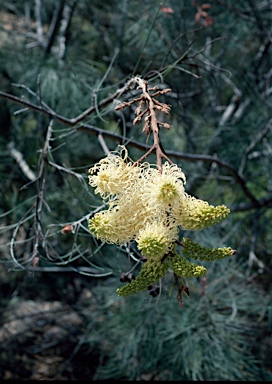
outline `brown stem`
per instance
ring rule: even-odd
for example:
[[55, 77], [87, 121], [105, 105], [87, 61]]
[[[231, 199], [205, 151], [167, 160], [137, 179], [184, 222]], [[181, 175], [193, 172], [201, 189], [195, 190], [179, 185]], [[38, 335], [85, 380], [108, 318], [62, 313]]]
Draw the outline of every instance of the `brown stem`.
[[160, 141], [159, 132], [160, 128], [159, 127], [159, 123], [156, 116], [156, 104], [153, 98], [150, 94], [148, 88], [148, 82], [139, 77], [135, 77], [135, 82], [138, 83], [138, 88], [142, 88], [142, 95], [143, 99], [147, 102], [148, 106], [147, 108], [150, 121], [148, 124], [153, 134], [154, 143], [151, 149], [141, 159], [147, 157], [154, 149], [156, 150], [157, 164], [157, 168], [161, 174], [162, 172], [162, 158], [165, 158], [164, 151], [162, 145]]

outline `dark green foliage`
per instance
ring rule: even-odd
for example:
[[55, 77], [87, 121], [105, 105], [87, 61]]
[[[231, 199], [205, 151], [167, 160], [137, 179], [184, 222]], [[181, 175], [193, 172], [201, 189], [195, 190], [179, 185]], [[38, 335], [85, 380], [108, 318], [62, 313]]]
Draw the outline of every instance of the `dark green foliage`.
[[[162, 297], [151, 298], [146, 290], [140, 301], [132, 297], [117, 299], [108, 287], [110, 283], [113, 293], [116, 283], [113, 279], [93, 291], [104, 305], [100, 313], [101, 319], [98, 323], [93, 315], [94, 328], [89, 338], [90, 345], [101, 350], [102, 358], [94, 379], [122, 379], [138, 380], [143, 379], [144, 375], [152, 376], [158, 380], [199, 380], [226, 381], [240, 380], [245, 381], [268, 380], [269, 376], [262, 368], [261, 355], [253, 352], [254, 347], [269, 330], [269, 300], [264, 298], [264, 292], [256, 286], [247, 283], [244, 264], [239, 265], [236, 261], [227, 260], [213, 263], [209, 268], [205, 293], [202, 297], [200, 283], [194, 279], [188, 279], [190, 298], [184, 298], [184, 305], [181, 309], [173, 293], [163, 291]], [[262, 322], [266, 330], [259, 327]]]

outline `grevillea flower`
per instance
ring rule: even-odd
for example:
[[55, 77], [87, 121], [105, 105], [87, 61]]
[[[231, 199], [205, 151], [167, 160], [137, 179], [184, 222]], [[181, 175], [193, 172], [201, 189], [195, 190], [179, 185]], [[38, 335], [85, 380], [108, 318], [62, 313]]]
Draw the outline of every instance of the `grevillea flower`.
[[186, 259], [182, 256], [181, 256], [175, 251], [171, 259], [170, 258], [171, 267], [173, 271], [176, 275], [190, 278], [191, 277], [199, 277], [206, 273], [206, 268], [200, 265], [198, 265]]
[[183, 253], [185, 256], [187, 255], [192, 258], [197, 260], [201, 260], [212, 261], [221, 259], [227, 257], [231, 256], [237, 252], [229, 247], [216, 248], [212, 249], [207, 247], [201, 246], [197, 243], [188, 238], [183, 238], [182, 241], [183, 249]]
[[115, 199], [110, 201], [108, 210], [96, 213], [93, 218], [89, 222], [89, 229], [95, 236], [101, 240], [109, 243], [124, 244], [135, 239], [140, 230], [144, 228], [149, 217], [146, 214], [145, 208], [141, 200], [138, 195], [137, 188], [133, 188], [128, 192], [124, 193]]
[[172, 213], [176, 220], [177, 225], [179, 225], [182, 229], [187, 230], [200, 230], [206, 228], [215, 224], [223, 220], [231, 212], [227, 207], [223, 205], [217, 206], [209, 205], [208, 202], [198, 199], [185, 193], [183, 197], [180, 201], [180, 204], [173, 207], [173, 211]]
[[186, 181], [185, 175], [179, 167], [175, 164], [171, 165], [167, 162], [165, 162], [162, 167], [162, 174], [157, 169], [151, 168], [149, 172], [145, 172], [144, 177], [142, 189], [143, 199], [146, 200], [151, 209], [159, 209], [164, 211], [171, 209], [175, 205], [179, 204], [179, 202], [182, 198], [184, 194], [184, 185]]
[[148, 163], [135, 163], [129, 159], [126, 148], [121, 146], [121, 151], [111, 153], [90, 169], [89, 183], [101, 197], [108, 206], [107, 210], [96, 213], [89, 221], [89, 228], [93, 235], [105, 242], [122, 245], [132, 241], [136, 241], [138, 249], [147, 259], [136, 279], [116, 291], [122, 296], [139, 292], [163, 277], [169, 268], [178, 276], [189, 277], [199, 277], [207, 271], [204, 267], [191, 262], [185, 257], [203, 260], [211, 260], [218, 259], [232, 255], [234, 251], [230, 248], [209, 249], [202, 247], [188, 239], [183, 238], [183, 256], [179, 255], [175, 249], [180, 229], [187, 230], [200, 230], [221, 221], [230, 213], [229, 209], [223, 205], [215, 207], [186, 193], [184, 187], [186, 180], [184, 173], [177, 165], [164, 162], [161, 174], [155, 166]]
[[125, 147], [120, 147], [123, 149], [119, 152], [114, 152], [110, 153], [107, 157], [102, 159], [89, 170], [89, 184], [96, 189], [93, 191], [100, 194], [103, 199], [112, 196], [117, 195], [123, 192], [136, 181], [139, 179], [139, 173], [140, 169], [137, 167], [133, 167], [133, 162], [128, 160], [128, 155], [127, 151]]
[[169, 265], [167, 261], [161, 262], [155, 259], [151, 258], [143, 264], [141, 269], [136, 279], [131, 281], [131, 283], [127, 284], [122, 287], [117, 289], [118, 296], [125, 296], [133, 294], [147, 289], [149, 285], [155, 283], [165, 275], [168, 271]]
[[138, 244], [138, 248], [147, 258], [151, 256], [157, 257], [162, 256], [170, 251], [174, 242], [178, 239], [178, 232], [177, 227], [167, 226], [162, 222], [155, 221], [151, 223], [147, 223], [143, 229], [139, 231], [139, 235], [135, 238]]
[[96, 213], [93, 218], [89, 219], [89, 230], [93, 233], [95, 237], [99, 238], [101, 241], [105, 241], [109, 243], [118, 244], [122, 240], [129, 240], [125, 238], [120, 240], [120, 236], [118, 232], [116, 232], [116, 227], [115, 216], [116, 210], [112, 209], [113, 210], [106, 210]]

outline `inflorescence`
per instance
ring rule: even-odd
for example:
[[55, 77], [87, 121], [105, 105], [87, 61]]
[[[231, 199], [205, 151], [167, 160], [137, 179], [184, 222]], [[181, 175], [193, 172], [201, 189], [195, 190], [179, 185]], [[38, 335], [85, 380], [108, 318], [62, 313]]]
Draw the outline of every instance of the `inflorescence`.
[[[151, 149], [142, 158], [135, 162], [130, 159], [125, 146], [120, 146], [119, 151], [110, 152], [106, 157], [102, 159], [89, 170], [89, 184], [94, 188], [94, 192], [100, 195], [107, 208], [95, 214], [89, 221], [89, 228], [92, 234], [99, 239], [108, 243], [123, 245], [135, 241], [144, 261], [137, 277], [132, 279], [128, 283], [117, 289], [117, 293], [121, 296], [129, 295], [147, 289], [160, 280], [169, 271], [173, 271], [175, 278], [198, 277], [206, 273], [206, 268], [190, 261], [189, 258], [212, 261], [233, 255], [235, 251], [229, 248], [208, 249], [184, 237], [179, 243], [179, 231], [184, 230], [200, 230], [218, 223], [228, 216], [230, 210], [224, 205], [214, 206], [205, 201], [196, 198], [185, 192], [186, 178], [180, 167], [173, 163], [165, 154], [159, 139], [159, 130], [161, 125], [169, 129], [168, 125], [158, 121], [155, 113], [158, 109], [168, 115], [170, 106], [157, 101], [154, 97], [160, 94], [169, 92], [169, 89], [160, 91], [156, 88], [150, 89], [156, 91], [152, 96], [147, 86], [147, 82], [136, 76], [135, 81], [143, 92], [140, 97], [129, 102], [117, 105], [116, 109], [124, 108], [134, 102], [139, 102], [139, 106], [136, 110], [136, 117], [134, 124], [139, 123], [145, 114], [145, 125], [143, 131], [147, 134], [153, 133], [154, 143]], [[157, 153], [157, 164], [151, 164], [144, 160], [153, 150]], [[176, 248], [178, 244], [182, 245], [182, 255], [178, 254]]]

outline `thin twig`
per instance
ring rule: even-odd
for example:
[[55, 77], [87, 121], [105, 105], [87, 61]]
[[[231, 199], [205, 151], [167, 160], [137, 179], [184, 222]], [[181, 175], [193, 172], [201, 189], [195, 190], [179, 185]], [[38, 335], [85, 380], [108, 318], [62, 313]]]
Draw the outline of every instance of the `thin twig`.
[[11, 142], [7, 146], [10, 151], [11, 156], [14, 158], [24, 174], [30, 181], [32, 181], [36, 180], [36, 176], [35, 174], [30, 168], [26, 161], [25, 161], [23, 156], [21, 152], [19, 152], [15, 147], [14, 149], [14, 144], [15, 143]]

